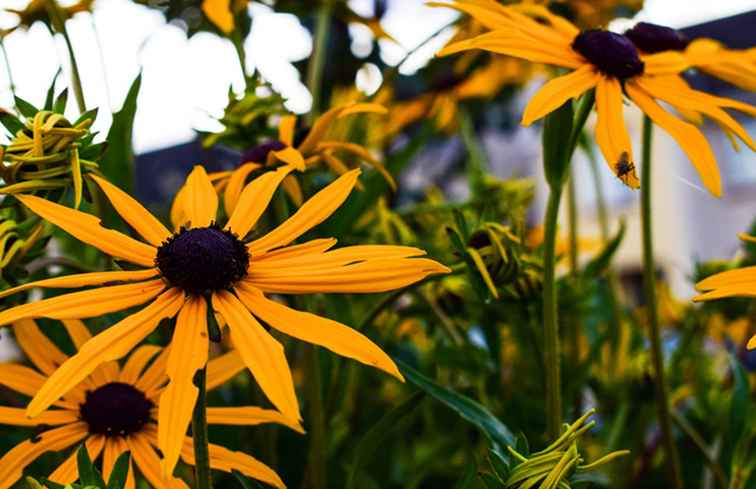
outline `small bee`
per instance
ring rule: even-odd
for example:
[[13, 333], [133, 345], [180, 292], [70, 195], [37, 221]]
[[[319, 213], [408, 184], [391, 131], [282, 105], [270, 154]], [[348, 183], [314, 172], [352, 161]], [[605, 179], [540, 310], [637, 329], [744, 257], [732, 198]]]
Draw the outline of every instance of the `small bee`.
[[622, 152], [615, 166], [615, 171], [617, 176], [624, 184], [629, 185], [629, 181], [632, 175], [635, 171], [635, 165], [629, 159], [629, 154], [626, 152]]

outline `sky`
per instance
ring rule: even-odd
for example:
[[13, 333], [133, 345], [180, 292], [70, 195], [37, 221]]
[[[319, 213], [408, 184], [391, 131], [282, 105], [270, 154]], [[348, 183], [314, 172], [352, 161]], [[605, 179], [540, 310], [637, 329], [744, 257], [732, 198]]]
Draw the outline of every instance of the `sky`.
[[[243, 80], [235, 52], [230, 42], [208, 33], [200, 33], [188, 40], [180, 26], [166, 24], [160, 13], [124, 0], [97, 0], [94, 15], [80, 14], [69, 21], [69, 29], [80, 67], [88, 107], [102, 107], [95, 129], [105, 131], [110, 124], [110, 111], [119, 108], [134, 78], [141, 72], [143, 79], [135, 125], [134, 142], [137, 152], [149, 151], [191, 140], [196, 129], [217, 130], [217, 120], [227, 103], [229, 86], [241, 92]], [[308, 57], [311, 50], [310, 35], [294, 16], [276, 13], [262, 4], [250, 3], [253, 20], [252, 34], [245, 40], [248, 66], [259, 70], [288, 100], [288, 109], [300, 113], [309, 110], [311, 97], [291, 63]], [[69, 81], [67, 56], [62, 39], [53, 39], [43, 25], [37, 24], [27, 31], [17, 31], [6, 37], [5, 44], [17, 95], [39, 105], [58, 67], [62, 65], [64, 72], [57, 82], [61, 90]], [[423, 0], [390, 0], [391, 7], [383, 22], [384, 27], [399, 43], [381, 42], [381, 58], [390, 65], [404, 59], [406, 53], [456, 17], [452, 10], [426, 7]], [[755, 0], [648, 0], [637, 19], [681, 27], [754, 9]], [[403, 63], [401, 72], [410, 73], [422, 67], [452, 33], [445, 31]], [[12, 100], [7, 72], [0, 68], [0, 106], [10, 107]], [[367, 66], [358, 78], [364, 88], [375, 87], [380, 80], [375, 68]], [[358, 50], [371, 42], [368, 32], [355, 26], [353, 49]], [[351, 0], [354, 10], [370, 13], [371, 0]], [[23, 8], [27, 0], [0, 0], [1, 8]], [[15, 15], [0, 12], [0, 28], [15, 24]], [[75, 119], [75, 104], [70, 96], [68, 110]]]

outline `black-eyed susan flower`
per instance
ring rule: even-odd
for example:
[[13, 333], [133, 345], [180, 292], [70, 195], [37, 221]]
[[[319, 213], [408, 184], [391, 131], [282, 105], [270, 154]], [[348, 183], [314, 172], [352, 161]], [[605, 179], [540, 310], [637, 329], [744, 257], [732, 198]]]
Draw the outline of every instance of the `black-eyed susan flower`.
[[[756, 266], [748, 266], [742, 268], [730, 270], [715, 274], [700, 281], [696, 285], [696, 289], [702, 293], [693, 298], [694, 302], [707, 301], [730, 297], [756, 297]], [[748, 340], [747, 348], [752, 349], [756, 348], [756, 334]], [[743, 241], [756, 242], [756, 237], [743, 234], [739, 236]]]
[[[164, 477], [160, 470], [157, 418], [163, 391], [167, 381], [166, 364], [174, 360], [167, 350], [153, 345], [143, 345], [132, 352], [123, 365], [110, 361], [102, 364], [84, 376], [60, 399], [33, 419], [28, 418], [23, 408], [0, 406], [0, 424], [37, 428], [35, 433], [0, 457], [0, 489], [8, 489], [21, 477], [24, 469], [44, 453], [51, 451], [64, 451], [84, 443], [92, 460], [102, 459], [102, 472], [107, 480], [117, 458], [125, 451], [130, 452], [131, 460], [126, 488], [135, 489], [134, 465], [151, 486], [157, 489], [189, 487], [181, 480], [173, 477]], [[66, 363], [68, 357], [40, 331], [35, 322], [27, 319], [14, 323], [15, 338], [36, 369], [18, 364], [0, 364], [0, 384], [25, 396], [35, 396], [60, 364]], [[219, 445], [209, 444], [210, 467], [227, 472], [237, 471], [281, 489], [286, 486], [273, 470], [251, 456]], [[214, 424], [241, 425], [255, 425], [263, 423], [278, 423], [300, 429], [277, 411], [248, 406], [244, 407], [208, 407], [208, 422]], [[229, 352], [208, 362], [207, 381], [208, 390], [219, 386], [243, 369], [243, 363], [236, 352]], [[70, 484], [79, 477], [74, 449], [72, 454], [50, 474], [49, 479], [60, 484]], [[63, 324], [75, 346], [81, 349], [91, 338], [88, 328], [80, 320], [64, 320]], [[175, 434], [182, 458], [188, 464], [194, 464], [192, 439], [183, 431]]]
[[665, 51], [676, 51], [682, 53], [689, 66], [710, 75], [728, 82], [745, 90], [756, 91], [756, 48], [741, 50], [729, 49], [721, 43], [712, 39], [702, 38], [691, 40], [682, 32], [668, 27], [646, 22], [640, 22], [625, 33], [642, 52], [653, 54]]
[[[385, 114], [387, 110], [381, 105], [369, 103], [354, 103], [331, 109], [318, 118], [310, 129], [303, 130], [297, 135], [297, 116], [288, 115], [281, 118], [278, 129], [278, 139], [263, 142], [243, 153], [241, 166], [232, 171], [212, 174], [211, 179], [221, 188], [225, 187], [224, 194], [224, 207], [229, 216], [232, 212], [240, 197], [242, 189], [251, 173], [266, 166], [282, 163], [299, 171], [304, 171], [322, 163], [339, 176], [347, 172], [355, 165], [348, 164], [338, 153], [344, 153], [372, 166], [382, 174], [393, 187], [394, 180], [379, 161], [362, 145], [330, 137], [332, 128], [339, 120], [356, 114], [373, 113]], [[299, 183], [294, 175], [289, 175], [283, 181], [282, 186], [295, 203], [301, 204], [303, 197]]]
[[439, 54], [444, 55], [475, 49], [480, 49], [556, 66], [571, 71], [546, 83], [530, 101], [523, 115], [522, 124], [527, 126], [540, 119], [570, 100], [595, 89], [597, 115], [596, 140], [611, 170], [628, 186], [636, 189], [639, 185], [630, 138], [623, 119], [623, 93], [627, 95], [652, 121], [664, 129], [676, 140], [693, 164], [707, 189], [716, 196], [721, 195], [721, 179], [713, 151], [701, 131], [693, 125], [679, 119], [662, 108], [657, 101], [663, 101], [675, 108], [700, 113], [712, 119], [740, 138], [754, 150], [756, 146], [747, 133], [723, 108], [730, 108], [756, 115], [756, 108], [747, 104], [690, 89], [677, 74], [689, 66], [683, 54], [671, 51], [642, 56], [627, 36], [599, 29], [580, 31], [575, 25], [539, 6], [533, 5], [504, 6], [492, 0], [458, 0], [448, 3], [433, 3], [454, 8], [473, 16], [488, 28], [490, 32], [446, 47]]
[[399, 246], [355, 246], [333, 249], [336, 239], [317, 239], [299, 244], [291, 243], [331, 215], [344, 202], [357, 181], [359, 170], [349, 171], [308, 200], [291, 217], [271, 231], [247, 243], [243, 241], [263, 213], [280, 183], [293, 169], [290, 165], [261, 175], [245, 187], [225, 227], [215, 222], [219, 199], [204, 169], [197, 165], [178, 194], [172, 217], [175, 232], [171, 232], [128, 194], [101, 178], [93, 177], [117, 211], [146, 243], [101, 226], [97, 217], [32, 196], [17, 196], [30, 210], [85, 243], [142, 269], [79, 274], [32, 282], [0, 293], [0, 297], [36, 287], [59, 288], [99, 287], [29, 303], [0, 312], [0, 325], [26, 318], [45, 317], [56, 319], [89, 318], [150, 303], [87, 342], [44, 383], [27, 407], [29, 416], [37, 416], [104, 363], [122, 357], [155, 329], [161, 320], [178, 316], [165, 368], [170, 382], [160, 397], [158, 443], [163, 455], [164, 474], [171, 474], [181, 451], [181, 435], [187, 428], [198, 391], [192, 381], [196, 371], [206, 365], [208, 348], [207, 307], [209, 301], [230, 331], [231, 341], [273, 405], [294, 424], [301, 420], [290, 369], [282, 345], [261, 326], [261, 321], [282, 332], [381, 369], [398, 378], [402, 377], [392, 359], [368, 338], [338, 322], [293, 309], [268, 298], [265, 294], [348, 293], [384, 292], [410, 285], [432, 274], [448, 272], [447, 268], [425, 257], [421, 249]]

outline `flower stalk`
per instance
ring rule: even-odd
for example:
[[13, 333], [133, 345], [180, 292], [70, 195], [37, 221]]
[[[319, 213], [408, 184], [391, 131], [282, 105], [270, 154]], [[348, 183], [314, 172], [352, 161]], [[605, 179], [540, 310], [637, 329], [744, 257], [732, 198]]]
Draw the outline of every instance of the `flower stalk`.
[[311, 124], [320, 114], [322, 82], [323, 73], [327, 52], [330, 27], [330, 20], [333, 8], [333, 0], [324, 0], [317, 12], [314, 33], [312, 57], [310, 59], [307, 72], [307, 86], [312, 96], [312, 106], [310, 111], [307, 116], [307, 123]]
[[56, 0], [46, 0], [45, 4], [50, 20], [55, 31], [59, 32], [63, 37], [65, 41], [70, 60], [71, 68], [71, 80], [73, 89], [79, 110], [81, 114], [86, 113], [86, 106], [82, 87], [80, 74], [73, 47], [66, 27], [64, 18], [62, 14], [61, 9]]
[[676, 489], [682, 489], [683, 485], [678, 452], [673, 437], [668, 388], [665, 381], [664, 358], [661, 341], [656, 286], [656, 270], [653, 247], [653, 241], [651, 205], [651, 184], [652, 122], [648, 116], [644, 116], [642, 141], [643, 145], [642, 161], [641, 202], [642, 237], [643, 255], [643, 278], [649, 329], [648, 334], [650, 339], [652, 360], [655, 375], [654, 379], [658, 417], [662, 440], [668, 459], [666, 465], [671, 486]]
[[192, 431], [195, 460], [195, 471], [196, 485], [197, 489], [212, 489], [212, 481], [210, 469], [210, 464], [207, 419], [206, 390], [206, 366], [201, 369], [195, 374], [195, 384], [199, 390], [192, 418]]

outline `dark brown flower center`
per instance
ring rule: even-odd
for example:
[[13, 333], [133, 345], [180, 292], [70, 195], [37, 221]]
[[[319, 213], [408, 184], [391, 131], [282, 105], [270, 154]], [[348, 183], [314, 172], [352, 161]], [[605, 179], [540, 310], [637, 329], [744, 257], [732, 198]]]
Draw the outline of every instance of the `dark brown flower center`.
[[644, 22], [640, 22], [631, 29], [625, 32], [625, 36], [629, 38], [640, 51], [651, 54], [669, 50], [678, 51], [682, 51], [686, 49], [690, 41], [685, 34], [675, 29], [664, 26]]
[[269, 153], [276, 151], [279, 151], [285, 148], [286, 146], [282, 141], [272, 140], [251, 148], [246, 151], [242, 154], [242, 163], [251, 162], [261, 164], [265, 164]]
[[94, 390], [87, 392], [85, 402], [80, 405], [80, 416], [88, 425], [90, 434], [99, 434], [111, 437], [128, 435], [139, 431], [150, 418], [150, 413], [153, 403], [147, 399], [144, 393], [129, 384], [118, 382], [113, 382], [101, 386]]
[[228, 289], [247, 274], [247, 268], [249, 264], [249, 254], [245, 245], [233, 232], [222, 229], [215, 224], [208, 227], [187, 229], [183, 228], [163, 243], [157, 250], [156, 265], [164, 278], [172, 285], [179, 288], [192, 295], [201, 295], [207, 292]]
[[583, 56], [601, 72], [621, 80], [642, 74], [644, 69], [644, 64], [640, 59], [637, 49], [630, 39], [622, 35], [603, 30], [589, 30], [583, 32], [576, 37], [572, 44], [572, 48]]

